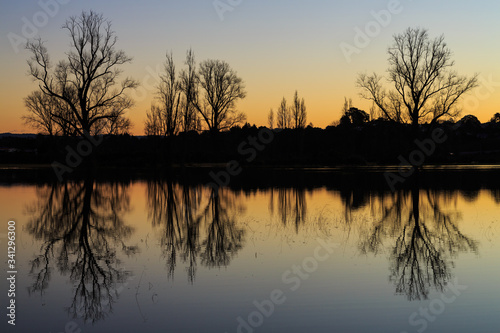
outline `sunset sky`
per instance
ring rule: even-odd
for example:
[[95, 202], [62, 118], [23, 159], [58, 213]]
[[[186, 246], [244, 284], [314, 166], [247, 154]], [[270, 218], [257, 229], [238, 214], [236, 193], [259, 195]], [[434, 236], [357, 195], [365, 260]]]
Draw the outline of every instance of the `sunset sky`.
[[[20, 116], [26, 113], [23, 98], [38, 87], [27, 74], [28, 67], [26, 61], [30, 55], [21, 44], [13, 42], [13, 36], [22, 37], [30, 32], [26, 25], [34, 25], [38, 33], [46, 43], [53, 62], [61, 60], [69, 49], [69, 36], [61, 27], [68, 17], [90, 10], [101, 13], [113, 22], [113, 27], [119, 39], [117, 46], [133, 58], [133, 62], [124, 67], [123, 78], [130, 75], [142, 84], [131, 96], [136, 104], [128, 113], [133, 123], [133, 133], [142, 136], [146, 111], [154, 100], [157, 70], [162, 68], [166, 51], [172, 51], [180, 72], [182, 68], [186, 50], [192, 47], [198, 62], [207, 59], [226, 60], [245, 82], [248, 97], [238, 103], [238, 109], [246, 113], [248, 123], [266, 126], [269, 109], [278, 107], [283, 95], [290, 101], [296, 89], [305, 100], [308, 114], [308, 121], [319, 127], [325, 127], [339, 118], [344, 97], [352, 98], [355, 106], [368, 111], [371, 104], [361, 99], [355, 84], [358, 73], [375, 71], [383, 75], [387, 67], [387, 47], [392, 43], [392, 35], [403, 32], [408, 26], [429, 28], [431, 38], [443, 34], [456, 62], [455, 69], [459, 74], [470, 75], [477, 72], [480, 76], [480, 87], [464, 99], [462, 115], [474, 114], [483, 122], [489, 120], [500, 108], [500, 2], [492, 0], [475, 2], [459, 0], [432, 1], [316, 0], [309, 1], [287, 0], [168, 0], [124, 1], [70, 0], [12, 1], [2, 0], [0, 10], [1, 47], [0, 108], [0, 132], [26, 133], [35, 131], [24, 126]], [[349, 61], [342, 52], [341, 45], [355, 45], [356, 31], [370, 29], [369, 45], [362, 45]], [[393, 11], [391, 17], [381, 15], [378, 24], [374, 14], [389, 8]], [[214, 8], [216, 3], [232, 10], [223, 12]]]

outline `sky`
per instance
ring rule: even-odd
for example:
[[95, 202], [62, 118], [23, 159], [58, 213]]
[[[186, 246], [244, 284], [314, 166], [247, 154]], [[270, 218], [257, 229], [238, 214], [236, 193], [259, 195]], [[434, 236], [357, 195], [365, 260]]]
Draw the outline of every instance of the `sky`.
[[387, 68], [387, 48], [392, 44], [393, 36], [411, 27], [427, 28], [432, 38], [442, 35], [453, 53], [454, 69], [463, 76], [478, 73], [480, 86], [464, 98], [462, 104], [462, 115], [474, 114], [483, 122], [488, 121], [500, 108], [500, 2], [495, 0], [482, 1], [376, 0], [308, 0], [148, 0], [142, 1], [120, 0], [62, 0], [16, 1], [0, 0], [0, 67], [0, 133], [32, 133], [36, 131], [24, 125], [21, 117], [26, 114], [23, 98], [39, 87], [28, 75], [27, 59], [31, 56], [22, 43], [25, 39], [40, 36], [45, 41], [53, 62], [64, 59], [64, 54], [69, 51], [69, 36], [61, 27], [70, 16], [77, 16], [83, 11], [95, 10], [111, 21], [118, 38], [117, 47], [133, 58], [132, 63], [123, 66], [122, 78], [132, 77], [140, 83], [139, 88], [129, 94], [135, 101], [134, 107], [127, 112], [133, 124], [132, 134], [143, 135], [146, 112], [155, 101], [155, 88], [167, 51], [173, 53], [178, 70], [182, 69], [186, 51], [192, 47], [198, 62], [209, 59], [225, 60], [244, 81], [248, 96], [237, 104], [238, 110], [246, 113], [249, 124], [266, 125], [270, 108], [277, 109], [283, 96], [290, 102], [296, 90], [305, 99], [308, 115], [307, 122], [323, 128], [340, 119], [344, 98], [352, 98], [354, 106], [369, 111], [371, 103], [361, 98], [355, 82], [359, 74], [376, 72], [385, 75]]

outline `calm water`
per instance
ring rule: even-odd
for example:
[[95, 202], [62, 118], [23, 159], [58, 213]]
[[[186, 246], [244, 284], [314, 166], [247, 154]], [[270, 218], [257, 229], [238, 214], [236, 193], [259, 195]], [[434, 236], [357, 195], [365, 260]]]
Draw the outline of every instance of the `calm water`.
[[245, 174], [231, 181], [231, 187], [217, 190], [207, 185], [206, 175], [185, 173], [173, 176], [131, 177], [86, 176], [62, 184], [33, 177], [5, 176], [0, 188], [1, 247], [6, 275], [7, 221], [16, 220], [16, 330], [6, 324], [7, 284], [3, 283], [3, 327], [16, 332], [388, 332], [500, 332], [500, 191], [498, 171], [465, 172], [441, 171], [421, 174], [418, 180], [410, 180], [391, 193], [381, 172], [369, 171], [348, 172], [336, 170], [320, 172], [260, 172]]

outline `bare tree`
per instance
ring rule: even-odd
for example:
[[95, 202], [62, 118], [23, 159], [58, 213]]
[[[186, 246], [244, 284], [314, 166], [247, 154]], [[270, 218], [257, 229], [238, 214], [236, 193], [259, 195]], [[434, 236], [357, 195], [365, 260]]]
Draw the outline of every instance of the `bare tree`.
[[58, 112], [54, 109], [58, 106], [54, 102], [54, 98], [43, 94], [39, 91], [35, 91], [24, 99], [25, 105], [29, 112], [30, 113], [22, 117], [25, 123], [26, 124], [33, 128], [41, 131], [52, 136], [60, 133], [60, 129], [51, 114]]
[[162, 112], [164, 113], [165, 127], [165, 135], [170, 136], [178, 133], [179, 127], [179, 122], [180, 118], [179, 109], [181, 92], [176, 75], [176, 68], [173, 59], [172, 53], [166, 55], [166, 61], [164, 67], [165, 73], [161, 77], [161, 81], [158, 88], [158, 96], [161, 106]]
[[74, 130], [69, 124], [69, 120], [74, 120], [72, 113], [68, 106], [55, 97], [45, 94], [38, 90], [33, 92], [24, 99], [25, 105], [29, 113], [21, 117], [27, 125], [42, 132], [42, 133], [50, 135], [61, 135], [66, 136], [74, 134]]
[[131, 130], [133, 126], [130, 119], [122, 116], [116, 115], [116, 117], [111, 117], [104, 121], [104, 126], [100, 132], [103, 133], [115, 135], [119, 135], [130, 134], [130, 130]]
[[201, 130], [201, 124], [196, 108], [192, 104], [187, 102], [187, 100], [184, 95], [181, 99], [180, 108], [180, 117], [181, 117], [179, 125], [183, 132], [194, 131]]
[[377, 108], [373, 102], [372, 105], [370, 108], [369, 112], [370, 120], [375, 120], [379, 118], [380, 117], [380, 113], [378, 109]]
[[284, 96], [278, 109], [276, 117], [277, 117], [277, 122], [276, 124], [277, 128], [281, 129], [285, 129], [290, 128], [291, 118], [290, 109], [287, 105], [287, 103], [285, 98]]
[[389, 59], [388, 79], [394, 86], [393, 90], [387, 91], [382, 85], [383, 77], [376, 74], [371, 75], [361, 74], [356, 83], [362, 90], [361, 96], [374, 102], [386, 118], [396, 121], [411, 123], [414, 132], [418, 130], [419, 123], [423, 121], [435, 122], [444, 117], [455, 118], [460, 112], [457, 105], [462, 96], [477, 86], [477, 74], [469, 78], [465, 76], [460, 76], [452, 70], [454, 63], [451, 59], [452, 54], [444, 40], [443, 36], [430, 40], [427, 29], [413, 28], [408, 28], [404, 33], [394, 36], [394, 44], [388, 49]]
[[181, 95], [182, 91], [176, 73], [176, 67], [174, 63], [172, 53], [167, 53], [164, 68], [164, 73], [160, 75], [161, 80], [157, 88], [157, 99], [159, 102], [159, 106], [152, 105], [150, 112], [147, 115], [145, 126], [147, 135], [152, 135], [169, 136], [176, 135], [180, 129], [181, 117]]
[[162, 110], [157, 106], [152, 104], [150, 110], [146, 112], [145, 129], [145, 134], [148, 136], [162, 136], [164, 132], [162, 127], [164, 123]]
[[305, 128], [306, 126], [307, 119], [307, 115], [305, 103], [304, 99], [299, 99], [298, 95], [298, 91], [295, 91], [294, 99], [294, 103], [292, 106], [291, 114], [293, 122], [292, 126], [296, 129], [301, 128]]
[[206, 60], [200, 64], [198, 75], [198, 80], [203, 92], [200, 92], [197, 96], [194, 92], [190, 100], [199, 112], [211, 132], [218, 132], [229, 128], [244, 121], [247, 117], [242, 113], [236, 111], [235, 105], [238, 100], [247, 97], [242, 79], [238, 77], [235, 71], [231, 69], [228, 63], [220, 60]]
[[271, 108], [268, 115], [268, 124], [270, 129], [273, 129], [274, 127], [274, 117], [275, 119], [274, 114], [274, 110]]
[[184, 93], [182, 120], [183, 131], [187, 131], [196, 130], [198, 121], [197, 111], [195, 107], [195, 102], [197, 102], [198, 90], [198, 76], [196, 70], [196, 65], [194, 53], [191, 49], [187, 51], [185, 65], [188, 67], [180, 73], [180, 82], [179, 86], [181, 91]]
[[111, 22], [99, 14], [92, 11], [83, 13], [77, 17], [70, 17], [62, 27], [69, 32], [71, 49], [67, 54], [67, 59], [59, 62], [53, 67], [46, 47], [40, 38], [32, 40], [27, 43], [27, 49], [33, 54], [28, 62], [30, 75], [38, 82], [41, 92], [56, 99], [67, 107], [71, 112], [71, 118], [56, 112], [52, 113], [52, 117], [70, 126], [75, 134], [80, 135], [87, 133], [98, 134], [96, 129], [103, 128], [97, 123], [114, 120], [117, 125], [116, 119], [123, 117], [125, 112], [133, 105], [132, 100], [127, 97], [125, 92], [136, 87], [138, 83], [131, 78], [127, 78], [118, 85], [117, 80], [121, 73], [120, 66], [130, 62], [131, 58], [122, 51], [115, 48], [117, 40], [116, 34], [111, 28]]
[[226, 62], [218, 60], [208, 60], [201, 63], [197, 70], [194, 53], [190, 48], [187, 52], [185, 62], [186, 68], [177, 76], [172, 54], [168, 54], [165, 66], [165, 72], [158, 90], [161, 103], [160, 107], [153, 106], [147, 115], [145, 130], [147, 135], [176, 135], [181, 129], [185, 131], [201, 130], [201, 118], [205, 123], [210, 131], [215, 132], [228, 129], [233, 126], [243, 122], [246, 118], [244, 114], [236, 111], [235, 107], [238, 100], [245, 98], [246, 94], [243, 82]]
[[353, 102], [351, 98], [347, 99], [347, 97], [344, 97], [344, 104], [342, 108], [342, 115], [345, 115], [350, 109], [354, 107], [353, 104]]

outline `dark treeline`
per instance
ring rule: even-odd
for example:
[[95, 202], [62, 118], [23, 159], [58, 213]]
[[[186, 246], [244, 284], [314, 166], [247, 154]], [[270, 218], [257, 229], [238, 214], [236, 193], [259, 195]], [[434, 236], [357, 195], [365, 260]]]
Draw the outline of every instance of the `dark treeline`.
[[[128, 167], [133, 166], [151, 167], [158, 166], [188, 166], [193, 164], [238, 162], [240, 166], [327, 166], [350, 165], [401, 165], [401, 158], [408, 160], [411, 153], [422, 148], [416, 144], [413, 135], [409, 135], [408, 126], [389, 121], [376, 120], [355, 125], [343, 123], [323, 129], [316, 128], [273, 130], [247, 125], [233, 127], [228, 131], [215, 134], [208, 132], [199, 133], [194, 131], [167, 137], [104, 136], [99, 144], [92, 147], [92, 154], [84, 159], [98, 166]], [[486, 163], [500, 163], [500, 124], [493, 122], [482, 124], [472, 116], [467, 116], [457, 123], [448, 122], [434, 126], [422, 124], [418, 137], [419, 142], [429, 142], [435, 129], [443, 129], [444, 142], [435, 143], [435, 149], [425, 152], [425, 164]], [[52, 164], [55, 160], [65, 165], [70, 151], [76, 151], [79, 143], [86, 138], [78, 137], [73, 138], [50, 136], [22, 137], [6, 136], [0, 137], [0, 163]]]
[[[234, 192], [239, 192], [248, 194], [272, 188], [294, 188], [300, 190], [310, 191], [320, 188], [324, 188], [346, 194], [345, 198], [357, 197], [356, 202], [366, 202], [370, 196], [377, 193], [382, 194], [392, 192], [385, 179], [384, 172], [389, 171], [395, 171], [395, 167], [382, 168], [359, 167], [339, 167], [332, 169], [317, 169], [271, 168], [249, 168], [244, 170], [240, 176], [232, 177], [227, 187]], [[118, 183], [126, 185], [136, 181], [157, 181], [174, 182], [184, 186], [207, 186], [214, 181], [210, 172], [217, 173], [224, 170], [222, 166], [220, 168], [202, 167], [159, 169], [146, 169], [118, 170], [114, 168], [103, 168], [79, 169], [67, 176], [66, 181], [71, 182], [79, 182], [89, 177], [89, 171], [95, 182], [108, 183]], [[443, 191], [460, 191], [466, 193], [468, 197], [476, 197], [482, 189], [490, 190], [492, 194], [500, 202], [500, 168], [494, 168], [456, 167], [458, 168], [424, 169], [419, 173], [419, 188], [426, 190]], [[58, 180], [51, 168], [20, 168], [16, 169], [0, 170], [0, 182], [6, 184], [24, 184], [45, 185], [54, 183]], [[415, 186], [411, 177], [405, 182], [398, 184], [397, 190], [410, 190]]]

